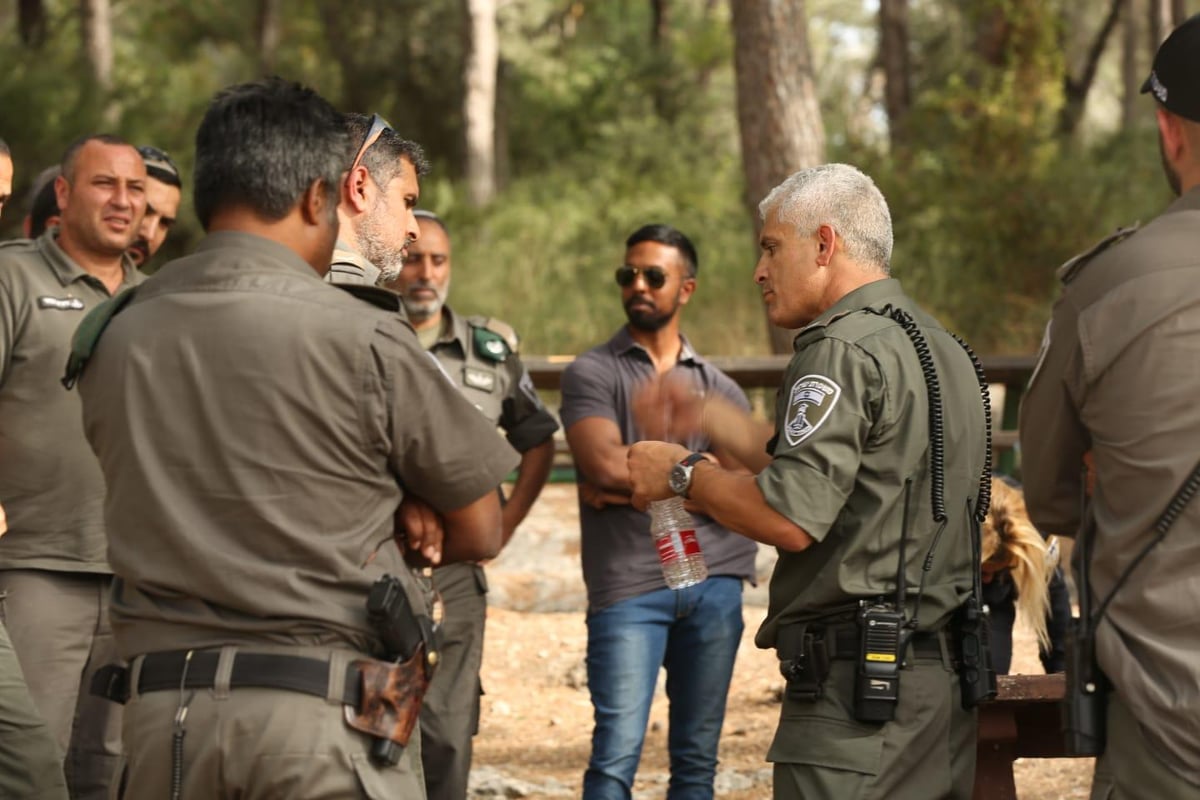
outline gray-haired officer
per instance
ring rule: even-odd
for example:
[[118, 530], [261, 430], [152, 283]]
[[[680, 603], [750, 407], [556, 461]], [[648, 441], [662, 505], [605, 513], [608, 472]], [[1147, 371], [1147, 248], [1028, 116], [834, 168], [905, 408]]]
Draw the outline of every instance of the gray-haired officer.
[[[446, 304], [452, 270], [450, 237], [444, 222], [430, 211], [416, 210], [419, 235], [410, 245], [399, 276], [384, 285], [398, 292], [423, 347], [436, 357], [467, 399], [477, 407], [489, 422], [501, 428], [521, 458], [515, 483], [503, 507], [503, 544], [507, 543], [532, 506], [548, 478], [554, 455], [553, 435], [559, 425], [543, 405], [517, 352], [519, 343], [512, 328], [496, 319], [457, 316]], [[483, 567], [475, 562], [435, 568], [432, 580], [444, 603], [445, 617], [442, 626], [442, 662], [426, 696], [421, 715], [422, 757], [429, 800], [462, 800], [466, 797], [473, 738], [479, 724], [481, 685], [479, 675], [483, 655], [487, 584]]]
[[682, 493], [702, 512], [735, 531], [780, 549], [766, 618], [755, 639], [760, 647], [776, 649], [788, 682], [776, 735], [770, 749], [776, 798], [967, 798], [971, 796], [975, 755], [975, 714], [964, 707], [959, 677], [952, 667], [952, 618], [969, 603], [978, 568], [971, 532], [986, 511], [986, 412], [976, 367], [962, 345], [911, 301], [890, 274], [892, 228], [887, 203], [870, 178], [848, 165], [830, 164], [797, 172], [762, 200], [761, 254], [755, 273], [773, 325], [801, 329], [779, 394], [773, 431], [732, 405], [663, 384], [643, 398], [643, 426], [672, 420], [672, 440], [699, 426], [756, 474], [728, 471], [707, 460], [691, 461], [685, 448], [657, 441], [634, 444], [629, 455], [635, 504]]
[[[1179, 26], [1160, 46], [1142, 91], [1153, 95], [1163, 164], [1170, 187], [1179, 198], [1146, 226], [1118, 232], [1058, 270], [1063, 284], [1021, 412], [1022, 467], [1028, 510], [1039, 529], [1063, 535], [1083, 534], [1090, 551], [1090, 593], [1093, 615], [1109, 599], [1102, 618], [1094, 619], [1096, 658], [1109, 682], [1106, 749], [1096, 765], [1092, 798], [1200, 798], [1200, 637], [1195, 620], [1200, 601], [1200, 501], [1183, 505], [1170, 527], [1157, 528], [1166, 509], [1195, 488], [1200, 440], [1200, 371], [1195, 367], [1200, 337], [1200, 19], [1198, 14]], [[1094, 487], [1087, 520], [1080, 513], [1085, 455], [1089, 454]]]
[[[408, 493], [421, 495], [445, 520], [444, 560], [487, 558], [500, 547], [500, 507], [494, 490], [518, 459], [421, 349], [392, 295], [376, 289], [369, 303], [325, 282], [338, 231], [337, 198], [351, 144], [341, 115], [313, 91], [278, 78], [224, 89], [210, 104], [196, 136], [195, 209], [208, 234], [194, 254], [171, 263], [131, 294], [85, 320], [76, 339], [75, 363], [91, 352], [79, 379], [85, 430], [105, 472], [110, 560], [114, 571], [112, 622], [121, 656], [130, 661], [124, 729], [126, 798], [165, 798], [173, 789], [193, 798], [423, 797], [418, 734], [409, 738], [430, 664], [429, 608], [410, 571], [402, 567], [393, 534], [397, 507]], [[386, 571], [397, 589], [368, 613], [368, 598]], [[108, 686], [120, 696], [120, 672]]]

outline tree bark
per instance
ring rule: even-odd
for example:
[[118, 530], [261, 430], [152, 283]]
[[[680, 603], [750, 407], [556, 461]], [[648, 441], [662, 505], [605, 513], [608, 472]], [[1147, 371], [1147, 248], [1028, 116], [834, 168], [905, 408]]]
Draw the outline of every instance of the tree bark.
[[1120, 17], [1122, 7], [1128, 0], [1111, 0], [1110, 7], [1101, 28], [1089, 48], [1082, 70], [1078, 77], [1073, 76], [1068, 64], [1065, 79], [1065, 101], [1060, 115], [1058, 128], [1061, 135], [1068, 136], [1072, 135], [1078, 126], [1083, 114], [1087, 97], [1094, 82], [1100, 60], [1108, 40]]
[[1174, 25], [1174, 10], [1172, 0], [1149, 0], [1148, 9], [1150, 44], [1151, 58], [1162, 42], [1173, 29]]
[[264, 74], [271, 74], [274, 70], [281, 36], [279, 15], [280, 5], [279, 0], [259, 0], [256, 21], [256, 37], [258, 48], [259, 63], [260, 71]]
[[17, 5], [18, 21], [18, 33], [22, 43], [32, 48], [38, 48], [44, 43], [46, 35], [46, 15], [43, 0], [19, 0]]
[[905, 123], [911, 104], [910, 64], [908, 50], [908, 0], [880, 0], [879, 11], [880, 42], [879, 49], [879, 61], [884, 77], [884, 94], [889, 123], [889, 138], [893, 154], [905, 141]]
[[1143, 16], [1139, 0], [1126, 0], [1122, 16], [1122, 51], [1121, 68], [1122, 84], [1121, 107], [1121, 130], [1129, 131], [1138, 115], [1140, 92], [1140, 87], [1145, 77], [1140, 58], [1142, 37], [1141, 26]]
[[464, 93], [463, 108], [466, 142], [466, 167], [469, 202], [476, 207], [484, 206], [494, 198], [496, 190], [495, 120], [496, 108], [496, 84], [499, 54], [495, 0], [466, 0], [466, 17], [469, 30], [469, 40], [464, 67]]
[[[754, 218], [755, 242], [760, 225], [757, 206], [769, 191], [797, 170], [822, 163], [825, 159], [825, 134], [818, 102], [807, 35], [805, 0], [731, 0], [735, 45], [737, 109], [745, 184], [744, 202]], [[773, 353], [791, 352], [791, 334], [768, 323]]]
[[112, 89], [113, 50], [111, 19], [111, 6], [109, 0], [80, 0], [79, 6], [81, 21], [82, 45], [88, 61], [94, 85], [105, 93]]

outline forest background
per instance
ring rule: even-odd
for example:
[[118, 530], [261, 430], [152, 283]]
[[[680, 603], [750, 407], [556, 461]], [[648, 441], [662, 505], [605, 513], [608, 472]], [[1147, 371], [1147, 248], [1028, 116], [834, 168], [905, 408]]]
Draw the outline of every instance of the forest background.
[[522, 331], [525, 353], [576, 353], [608, 337], [623, 318], [612, 277], [627, 234], [646, 221], [668, 222], [689, 233], [700, 251], [700, 282], [684, 324], [701, 352], [736, 356], [786, 348], [786, 337], [769, 332], [753, 277], [758, 199], [793, 170], [825, 161], [853, 162], [875, 178], [891, 203], [896, 233], [893, 269], [910, 293], [985, 354], [1035, 351], [1056, 290], [1055, 267], [1121, 225], [1151, 218], [1171, 200], [1159, 163], [1151, 99], [1138, 93], [1157, 45], [1173, 26], [1200, 9], [1200, 0], [340, 0], [0, 0], [0, 135], [11, 144], [17, 169], [14, 206], [0, 224], [0, 239], [18, 235], [25, 191], [35, 175], [81, 133], [107, 131], [172, 152], [187, 183], [179, 225], [154, 264], [190, 250], [202, 235], [189, 199], [194, 131], [212, 94], [226, 85], [273, 73], [311, 84], [341, 109], [383, 114], [403, 135], [423, 143], [435, 169], [423, 182], [421, 205], [445, 216], [455, 237], [453, 304], [460, 311], [502, 317]]

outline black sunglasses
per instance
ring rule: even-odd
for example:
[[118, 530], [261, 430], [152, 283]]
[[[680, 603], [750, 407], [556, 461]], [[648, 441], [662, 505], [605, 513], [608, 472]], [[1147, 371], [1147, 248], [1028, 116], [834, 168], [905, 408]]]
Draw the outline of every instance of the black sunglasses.
[[373, 114], [370, 125], [365, 137], [358, 150], [350, 168], [351, 173], [358, 167], [369, 148], [380, 138], [385, 131], [392, 130], [392, 128], [386, 120], [378, 114]]
[[664, 286], [667, 278], [666, 272], [662, 268], [655, 266], [641, 268], [625, 265], [617, 269], [615, 273], [616, 282], [623, 288], [629, 288], [641, 273], [646, 283], [652, 289], [659, 289]]

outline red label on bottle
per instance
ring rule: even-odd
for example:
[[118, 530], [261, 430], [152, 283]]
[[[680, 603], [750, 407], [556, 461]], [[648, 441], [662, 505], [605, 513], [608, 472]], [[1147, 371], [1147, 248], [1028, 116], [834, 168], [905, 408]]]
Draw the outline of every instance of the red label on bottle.
[[701, 554], [701, 550], [694, 530], [673, 531], [659, 538], [656, 542], [660, 562], [666, 564], [674, 562], [677, 558]]

